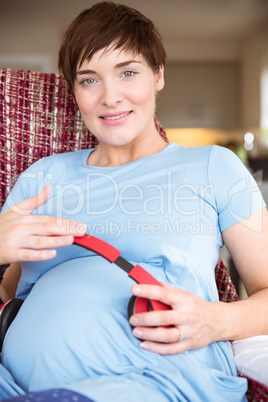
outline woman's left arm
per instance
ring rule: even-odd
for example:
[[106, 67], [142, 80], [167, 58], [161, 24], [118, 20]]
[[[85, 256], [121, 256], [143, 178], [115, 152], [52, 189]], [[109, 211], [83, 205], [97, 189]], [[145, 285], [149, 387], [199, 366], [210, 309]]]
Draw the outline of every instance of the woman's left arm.
[[229, 319], [229, 330], [225, 337], [235, 340], [257, 335], [268, 334], [268, 231], [268, 210], [264, 208], [226, 230], [222, 233], [224, 242], [231, 255], [249, 297], [245, 300], [238, 303], [231, 303], [231, 311], [232, 315]]
[[156, 311], [147, 313], [137, 314], [131, 317], [130, 322], [135, 327], [133, 331], [134, 335], [144, 341], [140, 344], [144, 348], [160, 354], [176, 354], [188, 349], [198, 349], [205, 346], [214, 341], [227, 340], [236, 340], [268, 333], [268, 212], [265, 208], [238, 223], [223, 231], [223, 240], [232, 257], [249, 297], [247, 299], [232, 303], [214, 302], [208, 302], [189, 292], [167, 286], [162, 287], [149, 285], [135, 285], [132, 289], [133, 295], [159, 300], [171, 306], [171, 311]]

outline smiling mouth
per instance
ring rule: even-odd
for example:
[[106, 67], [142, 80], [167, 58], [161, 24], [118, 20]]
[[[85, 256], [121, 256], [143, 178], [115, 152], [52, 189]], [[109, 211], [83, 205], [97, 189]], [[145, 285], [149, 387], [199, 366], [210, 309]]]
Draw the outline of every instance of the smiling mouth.
[[132, 112], [131, 111], [117, 115], [109, 116], [99, 116], [103, 119], [106, 120], [116, 120], [126, 116], [130, 114]]

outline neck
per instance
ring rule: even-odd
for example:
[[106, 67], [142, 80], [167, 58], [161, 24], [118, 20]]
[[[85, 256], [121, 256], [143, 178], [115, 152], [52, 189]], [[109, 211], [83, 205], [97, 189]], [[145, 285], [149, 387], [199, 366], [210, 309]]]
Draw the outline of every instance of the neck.
[[105, 143], [100, 141], [98, 146], [96, 150], [90, 154], [90, 156], [88, 159], [88, 165], [106, 167], [111, 167], [123, 165], [144, 157], [157, 153], [161, 151], [168, 145], [166, 141], [161, 137], [157, 131], [155, 131], [154, 135], [148, 137], [136, 138], [132, 142], [125, 145], [120, 146], [116, 146]]

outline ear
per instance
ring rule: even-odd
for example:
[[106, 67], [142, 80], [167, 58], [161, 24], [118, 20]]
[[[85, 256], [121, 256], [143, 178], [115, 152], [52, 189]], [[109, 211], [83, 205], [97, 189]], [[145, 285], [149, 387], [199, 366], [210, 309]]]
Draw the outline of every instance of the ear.
[[156, 74], [156, 91], [161, 91], [163, 88], [165, 83], [164, 80], [164, 67], [165, 66], [161, 65], [158, 72]]

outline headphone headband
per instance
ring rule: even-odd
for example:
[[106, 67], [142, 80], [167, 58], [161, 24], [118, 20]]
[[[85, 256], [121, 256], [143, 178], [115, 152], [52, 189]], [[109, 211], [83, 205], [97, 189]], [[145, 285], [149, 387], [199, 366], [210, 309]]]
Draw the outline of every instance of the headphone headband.
[[[108, 260], [109, 262], [114, 263], [120, 268], [127, 272], [129, 276], [139, 284], [150, 284], [160, 286], [164, 286], [158, 281], [149, 273], [138, 264], [135, 266], [123, 258], [120, 251], [106, 242], [91, 235], [85, 234], [83, 237], [74, 237], [74, 245], [81, 246], [98, 254]], [[163, 303], [155, 300], [151, 300], [153, 310], [167, 310], [171, 307]]]

